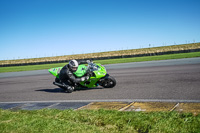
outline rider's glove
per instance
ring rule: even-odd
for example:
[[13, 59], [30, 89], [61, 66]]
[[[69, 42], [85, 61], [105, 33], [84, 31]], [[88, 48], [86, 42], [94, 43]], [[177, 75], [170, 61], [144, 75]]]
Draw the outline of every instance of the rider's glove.
[[81, 81], [85, 81], [85, 77], [81, 77]]
[[81, 77], [81, 81], [85, 81], [89, 79], [89, 76], [84, 76], [86, 77]]

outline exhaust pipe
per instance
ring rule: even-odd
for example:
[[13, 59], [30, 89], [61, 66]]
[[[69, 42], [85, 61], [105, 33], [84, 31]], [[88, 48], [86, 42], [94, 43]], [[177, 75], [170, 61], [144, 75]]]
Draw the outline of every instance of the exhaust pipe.
[[64, 85], [56, 82], [53, 82], [54, 85], [61, 87], [66, 87]]

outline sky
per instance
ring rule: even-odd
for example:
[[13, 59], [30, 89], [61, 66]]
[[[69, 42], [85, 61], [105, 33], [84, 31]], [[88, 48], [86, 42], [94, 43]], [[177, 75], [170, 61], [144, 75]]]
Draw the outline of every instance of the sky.
[[1, 49], [0, 54], [0, 60], [6, 60], [32, 58], [66, 55], [90, 53], [97, 52], [122, 50], [129, 49], [133, 49], [181, 44], [197, 42], [200, 42], [200, 0], [0, 0], [0, 45]]

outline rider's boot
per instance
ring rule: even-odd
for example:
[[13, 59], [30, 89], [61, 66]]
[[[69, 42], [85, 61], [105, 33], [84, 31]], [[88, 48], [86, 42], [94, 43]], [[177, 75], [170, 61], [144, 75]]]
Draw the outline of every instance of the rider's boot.
[[74, 87], [72, 86], [66, 85], [64, 82], [63, 85], [65, 87], [65, 91], [69, 93], [72, 93], [74, 91]]
[[74, 91], [74, 87], [70, 86], [68, 86], [66, 90], [66, 92], [71, 93]]

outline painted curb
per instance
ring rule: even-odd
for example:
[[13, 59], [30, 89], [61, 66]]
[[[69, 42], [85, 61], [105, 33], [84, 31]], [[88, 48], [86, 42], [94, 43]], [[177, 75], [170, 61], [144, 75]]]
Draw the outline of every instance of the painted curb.
[[200, 103], [196, 103], [174, 102], [122, 102], [110, 101], [108, 102], [30, 102], [24, 103], [26, 102], [20, 103], [0, 103], [0, 109], [11, 110], [30, 110], [49, 109], [55, 109], [64, 110], [66, 109], [81, 110], [85, 109], [92, 110], [104, 109], [109, 110], [128, 111], [143, 111], [147, 112], [164, 111], [172, 111], [185, 112], [189, 112], [195, 114], [200, 114]]

